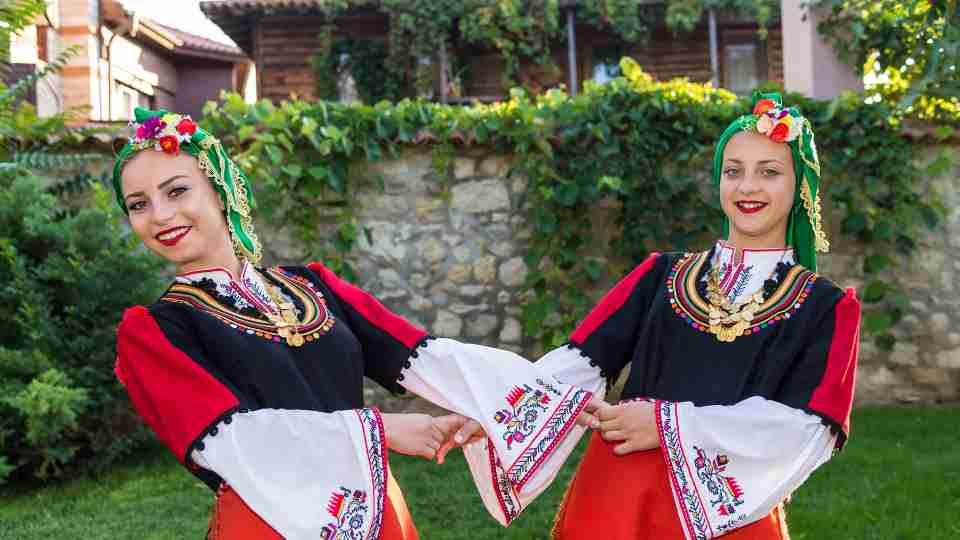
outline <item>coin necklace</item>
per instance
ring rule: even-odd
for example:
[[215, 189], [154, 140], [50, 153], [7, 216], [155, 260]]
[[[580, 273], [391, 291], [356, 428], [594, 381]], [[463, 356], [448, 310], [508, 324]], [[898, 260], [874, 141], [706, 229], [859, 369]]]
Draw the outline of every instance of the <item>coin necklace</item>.
[[265, 313], [266, 317], [276, 326], [278, 335], [285, 339], [288, 345], [294, 347], [299, 347], [305, 344], [305, 338], [296, 330], [302, 325], [301, 321], [297, 317], [294, 304], [288, 300], [284, 298], [279, 289], [263, 276], [263, 282], [268, 295], [269, 295], [277, 307], [279, 314], [271, 313]]
[[[749, 328], [756, 313], [764, 301], [764, 287], [762, 287], [743, 302], [733, 303], [726, 294], [722, 292], [720, 285], [720, 271], [719, 266], [714, 266], [708, 273], [706, 294], [709, 307], [709, 332], [715, 335], [720, 342], [732, 342]], [[774, 279], [782, 259], [781, 255], [781, 261], [776, 265], [768, 278], [764, 282]]]

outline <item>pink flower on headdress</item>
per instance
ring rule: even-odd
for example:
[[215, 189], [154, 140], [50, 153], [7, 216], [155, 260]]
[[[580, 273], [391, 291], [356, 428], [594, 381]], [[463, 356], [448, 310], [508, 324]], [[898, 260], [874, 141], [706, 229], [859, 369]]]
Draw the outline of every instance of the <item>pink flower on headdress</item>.
[[[157, 137], [165, 126], [159, 117], [149, 117], [138, 129], [138, 137], [142, 139], [151, 139]], [[143, 131], [141, 135], [141, 130]]]

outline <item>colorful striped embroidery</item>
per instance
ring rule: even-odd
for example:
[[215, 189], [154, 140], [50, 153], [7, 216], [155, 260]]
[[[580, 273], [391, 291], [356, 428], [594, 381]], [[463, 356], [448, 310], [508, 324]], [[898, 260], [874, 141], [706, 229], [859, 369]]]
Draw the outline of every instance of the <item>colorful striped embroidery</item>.
[[[215, 298], [197, 286], [184, 283], [174, 283], [160, 300], [187, 304], [208, 313], [233, 328], [250, 335], [255, 335], [274, 342], [280, 343], [284, 340], [277, 332], [276, 326], [265, 318], [252, 317], [241, 313], [224, 305]], [[327, 308], [326, 300], [313, 283], [303, 277], [288, 273], [277, 268], [265, 270], [272, 277], [284, 285], [287, 292], [299, 299], [304, 308], [303, 323], [296, 328], [297, 333], [303, 335], [308, 342], [312, 341], [329, 332], [336, 320]]]
[[[687, 324], [698, 331], [709, 332], [709, 306], [696, 289], [696, 279], [708, 258], [708, 252], [684, 255], [673, 267], [666, 280], [668, 296], [673, 311]], [[798, 265], [793, 265], [774, 293], [761, 305], [750, 326], [744, 331], [743, 335], [755, 334], [780, 321], [788, 319], [800, 309], [808, 297], [817, 278], [816, 274]]]
[[366, 539], [373, 540], [380, 538], [387, 493], [387, 446], [382, 418], [377, 410], [370, 408], [356, 410], [358, 417], [364, 427], [364, 441], [371, 474], [371, 488], [374, 495], [372, 502], [374, 512]]
[[695, 480], [689, 472], [687, 459], [682, 446], [675, 402], [657, 401], [655, 410], [660, 441], [670, 478], [675, 500], [684, 518], [682, 524], [686, 531], [687, 538], [694, 540], [707, 540], [714, 537], [714, 533], [709, 520], [707, 511], [695, 484]]

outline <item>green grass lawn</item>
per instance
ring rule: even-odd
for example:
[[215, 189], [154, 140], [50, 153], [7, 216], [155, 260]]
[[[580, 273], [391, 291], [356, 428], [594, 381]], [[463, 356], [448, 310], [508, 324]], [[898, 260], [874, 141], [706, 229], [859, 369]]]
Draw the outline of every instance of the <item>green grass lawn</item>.
[[[960, 539], [960, 406], [931, 407], [867, 408], [855, 411], [852, 439], [843, 454], [817, 472], [795, 495], [788, 509], [793, 540], [931, 540]], [[190, 539], [203, 538], [212, 495], [163, 452], [151, 448], [141, 458], [124, 464], [97, 479], [81, 479], [62, 485], [0, 495], [0, 540]], [[558, 480], [508, 529], [501, 528], [484, 510], [459, 452], [443, 466], [394, 454], [390, 461], [424, 540], [465, 539], [546, 539], [560, 498], [579, 459], [571, 459]]]

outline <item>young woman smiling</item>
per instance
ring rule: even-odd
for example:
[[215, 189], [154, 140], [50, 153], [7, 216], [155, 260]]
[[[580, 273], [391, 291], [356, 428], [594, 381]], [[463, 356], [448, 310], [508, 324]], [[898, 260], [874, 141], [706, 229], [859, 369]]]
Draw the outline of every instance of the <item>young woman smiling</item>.
[[[323, 265], [257, 267], [261, 247], [252, 227], [250, 183], [217, 141], [186, 116], [137, 109], [137, 134], [118, 156], [113, 179], [118, 201], [143, 244], [178, 267], [176, 280], [155, 304], [127, 309], [118, 329], [117, 373], [139, 414], [179, 460], [218, 494], [208, 537], [220, 539], [408, 539], [417, 537], [400, 492], [389, 473], [386, 449], [440, 460], [451, 444], [447, 435], [474, 417], [491, 437], [484, 442], [488, 462], [476, 475], [477, 481], [509, 490], [512, 509], [532, 500], [557, 473], [539, 465], [571, 448], [558, 444], [576, 423], [597, 422], [588, 412], [591, 393], [557, 381], [549, 374], [510, 352], [433, 338], [388, 310], [369, 294], [343, 281]], [[364, 375], [395, 392], [409, 390], [459, 414], [436, 418], [423, 415], [389, 415], [363, 406]], [[521, 424], [505, 421], [505, 399], [521, 419]]]
[[[620, 404], [599, 409], [600, 431], [594, 435], [563, 502], [552, 534], [559, 539], [594, 537], [609, 540], [669, 540], [723, 538], [742, 540], [782, 540], [788, 537], [781, 503], [847, 440], [859, 338], [860, 306], [852, 289], [844, 291], [816, 273], [816, 252], [829, 248], [820, 224], [819, 163], [810, 126], [796, 108], [785, 108], [778, 94], [757, 96], [752, 114], [740, 117], [725, 130], [716, 147], [713, 169], [728, 232], [708, 251], [696, 253], [654, 253], [610, 291], [570, 336], [568, 345], [547, 353], [538, 363], [561, 381], [600, 393], [631, 363]], [[468, 434], [476, 426], [466, 425], [459, 434]]]

